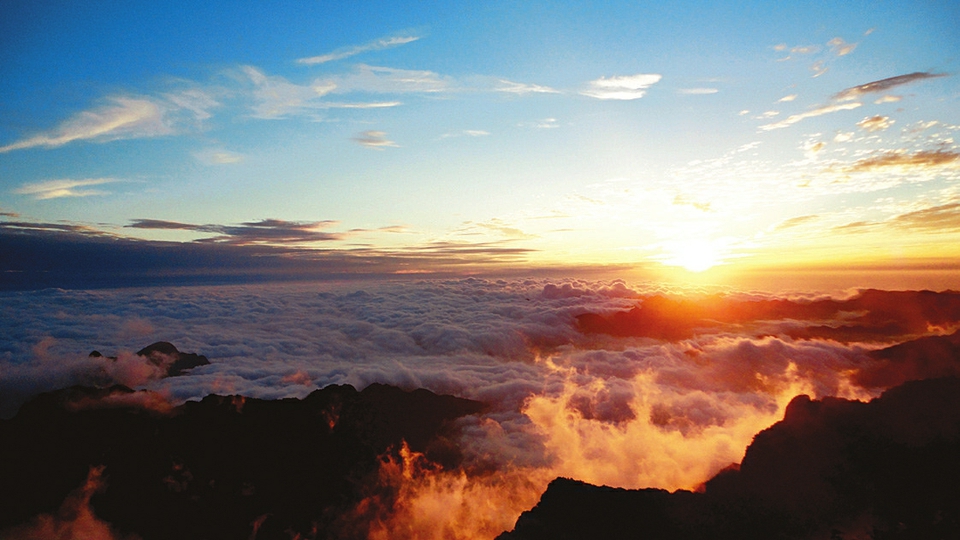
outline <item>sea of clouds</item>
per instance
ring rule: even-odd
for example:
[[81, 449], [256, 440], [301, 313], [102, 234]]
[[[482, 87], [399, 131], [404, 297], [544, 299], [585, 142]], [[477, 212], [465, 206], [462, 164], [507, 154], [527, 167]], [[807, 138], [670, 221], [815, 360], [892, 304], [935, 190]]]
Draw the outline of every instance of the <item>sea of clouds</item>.
[[[787, 337], [800, 325], [825, 325], [831, 321], [774, 320], [716, 326], [675, 341], [580, 332], [576, 317], [584, 313], [614, 314], [642, 304], [644, 296], [665, 291], [618, 281], [461, 279], [442, 281], [349, 282], [242, 286], [0, 292], [0, 415], [10, 417], [21, 403], [39, 392], [76, 384], [119, 383], [156, 392], [174, 404], [215, 393], [264, 398], [303, 397], [316, 388], [332, 384], [350, 384], [361, 389], [374, 382], [428, 390], [484, 401], [489, 411], [462, 420], [461, 442], [468, 466], [442, 475], [436, 469], [418, 482], [407, 473], [408, 503], [389, 519], [417, 520], [433, 504], [442, 506], [464, 536], [491, 536], [510, 527], [519, 512], [532, 506], [548, 481], [558, 475], [620, 487], [694, 488], [721, 469], [741, 459], [754, 434], [780, 419], [789, 400], [799, 394], [868, 398], [881, 391], [852, 385], [850, 377], [878, 344]], [[170, 341], [181, 351], [206, 355], [211, 363], [172, 378], [134, 352], [155, 341]], [[88, 356], [95, 349], [105, 356]]]

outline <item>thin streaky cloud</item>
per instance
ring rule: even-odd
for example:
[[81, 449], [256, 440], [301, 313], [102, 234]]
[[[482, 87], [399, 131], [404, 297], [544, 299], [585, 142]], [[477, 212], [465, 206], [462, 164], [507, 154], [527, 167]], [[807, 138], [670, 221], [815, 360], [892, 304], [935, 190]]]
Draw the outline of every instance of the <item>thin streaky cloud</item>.
[[444, 133], [446, 134], [441, 135], [441, 139], [453, 138], [463, 136], [474, 137], [478, 137], [489, 136], [490, 132], [483, 130], [463, 130], [459, 132]]
[[498, 81], [501, 86], [495, 88], [495, 91], [509, 93], [513, 93], [521, 95], [531, 93], [560, 93], [560, 91], [550, 87], [533, 84], [518, 83], [502, 79]]
[[797, 46], [790, 49], [791, 54], [811, 54], [816, 53], [820, 51], [820, 47], [815, 45], [808, 46]]
[[200, 225], [172, 221], [149, 219], [134, 219], [126, 228], [161, 230], [181, 230], [217, 234], [213, 237], [198, 239], [193, 242], [238, 245], [279, 245], [302, 244], [342, 240], [347, 237], [347, 233], [324, 231], [340, 222], [333, 220], [327, 220], [311, 222], [290, 221], [275, 219], [266, 219], [254, 222], [245, 222], [235, 225], [204, 224]]
[[679, 89], [678, 93], [686, 95], [705, 95], [714, 94], [719, 92], [719, 90], [715, 88], [686, 88], [684, 89]]
[[589, 83], [589, 88], [579, 93], [583, 95], [604, 100], [632, 100], [642, 98], [645, 94], [647, 89], [661, 80], [663, 75], [657, 74], [638, 74], [629, 76], [602, 77]]
[[888, 117], [877, 115], [875, 116], [865, 118], [856, 124], [865, 131], [871, 132], [882, 131], [887, 129], [895, 122]]
[[307, 65], [314, 65], [347, 58], [366, 52], [381, 50], [395, 47], [410, 43], [419, 40], [420, 36], [396, 36], [398, 37], [385, 38], [363, 45], [346, 48], [322, 55], [297, 59], [296, 63]]
[[827, 114], [844, 110], [850, 110], [860, 107], [862, 104], [858, 102], [849, 103], [825, 106], [803, 113], [791, 116], [779, 122], [760, 126], [759, 130], [766, 131], [785, 128], [796, 123], [808, 118], [820, 116]]
[[325, 82], [334, 85], [336, 93], [345, 93], [354, 91], [376, 93], [436, 93], [448, 90], [454, 82], [448, 77], [444, 77], [434, 72], [425, 70], [410, 70], [358, 64], [353, 73], [331, 78]]
[[221, 104], [205, 90], [195, 88], [173, 93], [166, 93], [162, 96], [177, 108], [183, 110], [190, 111], [198, 122], [212, 117], [210, 110], [217, 107]]
[[904, 168], [926, 169], [927, 168], [955, 166], [960, 163], [960, 152], [941, 150], [933, 151], [919, 151], [914, 153], [892, 152], [886, 152], [877, 156], [859, 160], [847, 168], [847, 172], [865, 172], [897, 167]]
[[947, 75], [927, 72], [914, 72], [909, 74], [901, 75], [871, 82], [845, 89], [833, 96], [833, 100], [842, 101], [856, 99], [864, 94], [881, 92], [920, 80], [943, 77]]
[[856, 48], [858, 44], [856, 43], [848, 43], [839, 37], [835, 37], [828, 42], [828, 44], [837, 56], [844, 56], [853, 52]]
[[32, 196], [38, 200], [44, 200], [68, 197], [81, 197], [110, 194], [109, 192], [87, 189], [78, 189], [97, 185], [101, 185], [119, 181], [112, 178], [96, 178], [92, 179], [58, 179], [26, 184], [14, 190], [15, 194]]
[[927, 208], [898, 216], [892, 220], [891, 224], [899, 228], [923, 230], [928, 232], [945, 233], [960, 230], [960, 201]]
[[775, 230], [782, 230], [797, 227], [817, 220], [821, 217], [815, 214], [813, 215], [805, 215], [787, 219], [776, 225]]
[[63, 123], [51, 132], [33, 136], [5, 146], [0, 147], [0, 154], [16, 150], [40, 147], [54, 148], [74, 141], [87, 140], [102, 142], [114, 140], [158, 136], [170, 134], [174, 131], [165, 121], [163, 108], [155, 101], [146, 98], [114, 97], [109, 100], [111, 104], [88, 111], [81, 112]]
[[202, 163], [208, 165], [222, 165], [233, 164], [242, 162], [245, 158], [243, 154], [221, 149], [207, 149], [209, 150], [198, 151], [193, 154], [196, 159]]
[[328, 108], [351, 109], [372, 109], [396, 107], [402, 105], [402, 102], [398, 101], [386, 101], [384, 102], [370, 102], [348, 103], [327, 102], [318, 104], [317, 108]]
[[336, 89], [336, 84], [331, 82], [318, 80], [308, 85], [298, 85], [278, 76], [269, 76], [253, 66], [243, 66], [242, 71], [254, 85], [253, 96], [256, 103], [253, 108], [255, 118], [268, 119], [282, 118], [294, 114], [299, 114], [318, 107], [317, 100]]
[[819, 77], [829, 71], [829, 68], [824, 66], [823, 61], [816, 61], [810, 68], [814, 73], [811, 77], [815, 78]]
[[354, 141], [363, 146], [374, 149], [381, 150], [387, 147], [396, 147], [400, 146], [393, 141], [386, 138], [386, 132], [375, 130], [369, 130], [358, 134], [353, 139]]
[[778, 100], [778, 102], [789, 102], [793, 101], [798, 97], [797, 94], [792, 94], [783, 97]]
[[893, 95], [884, 95], [873, 102], [876, 104], [892, 103], [901, 101], [903, 96]]

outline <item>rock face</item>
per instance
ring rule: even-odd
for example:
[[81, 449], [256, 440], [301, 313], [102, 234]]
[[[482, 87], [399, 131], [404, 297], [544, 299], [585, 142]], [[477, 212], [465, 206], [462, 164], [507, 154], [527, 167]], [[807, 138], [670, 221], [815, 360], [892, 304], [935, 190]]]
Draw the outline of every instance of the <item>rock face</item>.
[[[482, 403], [418, 390], [410, 393], [384, 385], [373, 385], [360, 392], [349, 386], [329, 386], [304, 398], [269, 401], [231, 396], [213, 396], [172, 408], [156, 395], [119, 386], [106, 389], [76, 387], [44, 394], [25, 404], [13, 419], [0, 422], [0, 487], [6, 501], [0, 514], [0, 531], [28, 522], [39, 514], [55, 513], [67, 496], [95, 471], [105, 487], [88, 498], [95, 516], [113, 526], [120, 535], [136, 535], [144, 540], [169, 539], [307, 538], [339, 537], [337, 518], [363, 498], [364, 479], [378, 471], [381, 456], [400, 447], [401, 441], [438, 462], [456, 466], [461, 456], [450, 441], [452, 419], [482, 411]], [[141, 352], [169, 355], [174, 351], [154, 346]]]
[[960, 378], [945, 378], [909, 382], [868, 403], [829, 398], [816, 402], [803, 395], [792, 400], [782, 421], [756, 435], [739, 467], [734, 466], [713, 477], [700, 492], [614, 489], [563, 479], [552, 482], [536, 507], [520, 516], [513, 531], [499, 536], [500, 540], [627, 538], [664, 539], [855, 539], [913, 539], [960, 538], [960, 404]]
[[[199, 366], [211, 364], [205, 356], [192, 353], [181, 353], [172, 343], [161, 341], [152, 344], [140, 350], [136, 354], [146, 359], [155, 365], [163, 369], [165, 376], [178, 376], [183, 374], [188, 370]], [[95, 350], [88, 355], [92, 358], [104, 358], [103, 354]], [[117, 361], [116, 357], [106, 357]]]
[[202, 365], [206, 365], [210, 363], [205, 356], [192, 353], [183, 353], [177, 350], [175, 346], [168, 342], [157, 342], [137, 352], [137, 355], [147, 358], [157, 365], [165, 367], [168, 376], [177, 376], [182, 375], [185, 371]]

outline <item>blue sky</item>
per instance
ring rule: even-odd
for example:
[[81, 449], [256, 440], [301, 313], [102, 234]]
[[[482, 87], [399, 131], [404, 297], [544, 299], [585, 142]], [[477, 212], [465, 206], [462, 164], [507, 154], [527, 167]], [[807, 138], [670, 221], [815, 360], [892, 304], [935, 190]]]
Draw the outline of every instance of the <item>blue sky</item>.
[[0, 227], [6, 235], [59, 235], [58, 241], [97, 239], [258, 250], [290, 257], [405, 261], [384, 270], [417, 272], [491, 264], [518, 266], [659, 265], [697, 270], [741, 264], [880, 264], [907, 260], [956, 265], [960, 250], [960, 152], [955, 141], [960, 123], [960, 88], [957, 84], [960, 6], [953, 2], [668, 3], [605, 2], [599, 3], [497, 2], [464, 3], [214, 2], [177, 6], [123, 2], [76, 3], [11, 1], [0, 9]]

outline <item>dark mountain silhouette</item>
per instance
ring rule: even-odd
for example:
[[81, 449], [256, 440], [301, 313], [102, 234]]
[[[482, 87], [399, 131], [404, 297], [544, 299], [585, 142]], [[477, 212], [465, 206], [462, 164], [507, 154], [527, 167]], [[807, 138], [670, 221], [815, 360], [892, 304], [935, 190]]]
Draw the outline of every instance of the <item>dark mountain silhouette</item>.
[[789, 404], [783, 420], [756, 435], [741, 464], [726, 469], [707, 482], [699, 492], [680, 491], [672, 493], [654, 489], [628, 490], [594, 486], [567, 479], [555, 479], [534, 508], [520, 516], [512, 532], [502, 534], [498, 540], [573, 539], [797, 539], [826, 538], [921, 539], [960, 538], [960, 378], [945, 378], [908, 382], [867, 403], [831, 398], [815, 401], [800, 395]]
[[[382, 457], [398, 450], [403, 441], [435, 462], [454, 468], [462, 458], [452, 441], [454, 419], [483, 410], [482, 403], [420, 390], [409, 392], [376, 383], [359, 392], [351, 386], [329, 386], [302, 399], [265, 400], [214, 395], [172, 408], [155, 394], [119, 386], [104, 388], [74, 387], [40, 395], [23, 405], [14, 419], [0, 421], [0, 485], [5, 501], [0, 517], [0, 531], [22, 525], [39, 514], [54, 514], [63, 502], [87, 499], [96, 517], [109, 523], [120, 535], [134, 534], [143, 539], [215, 539], [322, 538], [339, 536], [337, 519], [363, 498], [366, 479], [376, 476]], [[170, 356], [176, 349], [159, 343], [140, 352]], [[84, 487], [79, 499], [77, 487], [90, 485], [88, 476], [98, 478], [99, 491]], [[365, 532], [351, 526], [355, 535]]]
[[[192, 353], [181, 353], [172, 343], [161, 341], [152, 344], [140, 350], [136, 354], [147, 359], [156, 366], [163, 368], [166, 376], [180, 376], [187, 370], [200, 366], [211, 364], [205, 356]], [[104, 358], [103, 354], [95, 350], [88, 355], [93, 358]], [[117, 361], [117, 357], [111, 356], [107, 358]]]
[[872, 351], [869, 355], [876, 362], [864, 366], [853, 377], [853, 381], [858, 385], [869, 388], [881, 388], [894, 386], [909, 380], [950, 376], [960, 376], [960, 330], [950, 335], [942, 336], [927, 336], [882, 349]]

